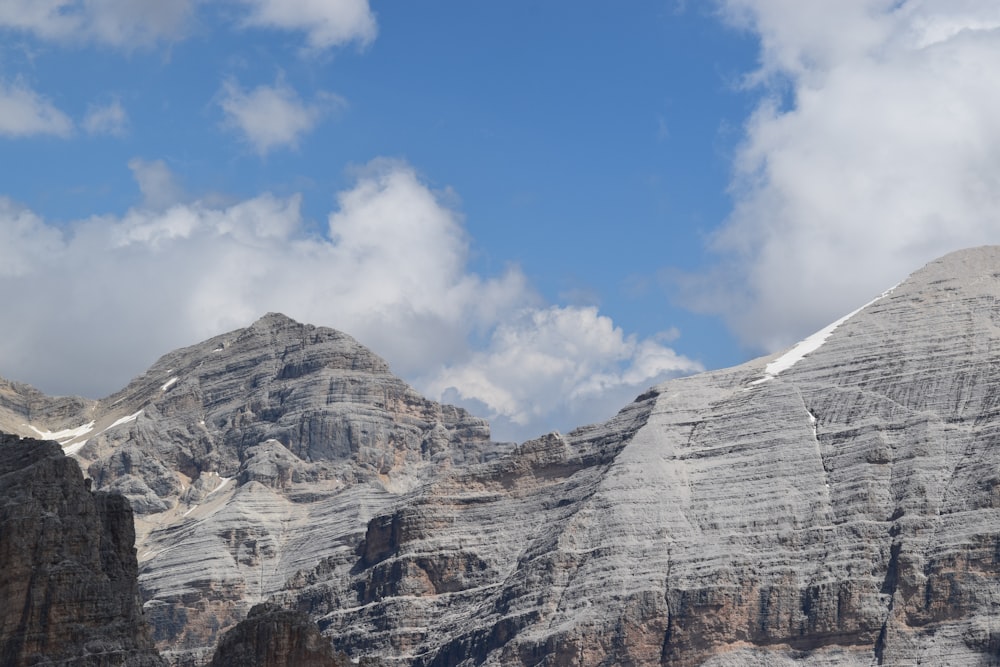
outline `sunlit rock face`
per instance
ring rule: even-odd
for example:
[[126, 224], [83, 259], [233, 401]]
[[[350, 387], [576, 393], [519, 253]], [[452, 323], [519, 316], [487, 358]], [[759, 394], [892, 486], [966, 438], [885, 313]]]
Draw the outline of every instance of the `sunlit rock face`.
[[[384, 363], [344, 334], [269, 315], [247, 328], [168, 355], [125, 390], [95, 405], [62, 403], [56, 420], [35, 409], [27, 427], [50, 433], [77, 456], [98, 487], [125, 492], [136, 507], [142, 589], [159, 644], [175, 664], [207, 663], [218, 636], [264, 599], [309, 614], [338, 650], [402, 665], [1000, 665], [1000, 452], [997, 414], [1000, 410], [1000, 248], [982, 248], [954, 254], [933, 263], [864, 308], [785, 354], [656, 386], [606, 423], [510, 446], [490, 443], [487, 425], [461, 410], [427, 401], [390, 374]], [[27, 392], [7, 392], [6, 406], [21, 406]]]
[[1000, 251], [994, 247], [958, 253], [933, 263], [808, 346], [791, 365], [782, 355], [657, 386], [607, 424], [524, 444], [499, 461], [449, 473], [373, 521], [353, 559], [327, 558], [289, 598], [309, 609], [349, 652], [377, 651], [416, 665], [654, 664], [691, 665], [997, 664], [1000, 660], [1000, 571], [1000, 306]]
[[165, 664], [156, 653], [143, 616], [139, 597], [132, 511], [123, 497], [91, 492], [75, 462], [67, 458], [57, 444], [0, 434], [0, 664], [7, 666], [56, 665], [63, 667], [161, 667]]
[[371, 518], [407, 492], [451, 467], [478, 463], [511, 447], [489, 442], [489, 424], [459, 409], [429, 401], [391, 374], [385, 362], [342, 332], [300, 324], [278, 314], [267, 315], [249, 327], [167, 355], [123, 390], [99, 402], [48, 399], [26, 386], [10, 384], [0, 416], [23, 431], [54, 439], [77, 458], [96, 488], [125, 494], [135, 510], [142, 593], [157, 643], [173, 663], [206, 662], [221, 632], [244, 619], [251, 606], [288, 587], [301, 572], [338, 553], [352, 553]]

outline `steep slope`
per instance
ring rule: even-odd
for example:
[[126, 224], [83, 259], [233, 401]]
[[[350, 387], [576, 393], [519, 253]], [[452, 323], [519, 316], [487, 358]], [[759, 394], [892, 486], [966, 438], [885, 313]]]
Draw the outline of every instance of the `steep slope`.
[[1000, 249], [983, 248], [952, 255], [930, 265], [844, 322], [786, 354], [660, 385], [605, 425], [526, 443], [499, 462], [454, 472], [370, 524], [356, 561], [328, 559], [303, 579], [304, 588], [285, 600], [318, 616], [321, 627], [351, 653], [378, 653], [412, 665], [745, 665], [1000, 664], [1000, 627], [995, 619], [1000, 600], [1000, 422]]
[[65, 667], [154, 667], [166, 664], [156, 654], [140, 607], [132, 514], [126, 501], [119, 496], [91, 493], [78, 468], [54, 443], [0, 435], [0, 664], [12, 667], [23, 665], [59, 665]]
[[336, 654], [327, 639], [321, 635], [315, 624], [304, 613], [285, 610], [270, 603], [262, 603], [251, 609], [247, 618], [223, 635], [208, 667], [350, 667], [354, 664], [345, 656]]
[[267, 600], [308, 613], [340, 650], [404, 665], [1000, 665], [1000, 585], [1000, 425], [1000, 247], [955, 253], [929, 265], [875, 301], [781, 355], [656, 386], [606, 423], [509, 447], [489, 442], [486, 422], [422, 398], [389, 373], [384, 363], [344, 334], [268, 315], [250, 327], [165, 356], [122, 392], [78, 412], [79, 423], [25, 422], [25, 428], [54, 431], [100, 487], [127, 493], [138, 513], [142, 588], [158, 640], [175, 664], [205, 663], [220, 632], [242, 620], [252, 605]]
[[428, 401], [390, 373], [384, 361], [341, 332], [299, 324], [282, 315], [270, 314], [248, 327], [166, 355], [123, 390], [97, 403], [59, 433], [48, 433], [49, 424], [27, 423], [24, 427], [56, 439], [75, 456], [99, 489], [128, 496], [136, 513], [142, 591], [158, 645], [176, 663], [207, 661], [220, 632], [243, 619], [250, 607], [286, 587], [288, 579], [334, 553], [352, 553], [369, 518], [427, 478], [449, 467], [478, 462], [503, 449], [490, 441], [488, 423], [459, 409]]

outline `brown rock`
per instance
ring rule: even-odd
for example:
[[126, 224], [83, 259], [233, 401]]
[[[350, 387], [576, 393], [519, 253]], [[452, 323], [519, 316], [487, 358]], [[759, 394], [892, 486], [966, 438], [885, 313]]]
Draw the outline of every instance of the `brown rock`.
[[305, 613], [287, 610], [271, 603], [263, 603], [253, 607], [246, 619], [223, 635], [209, 667], [346, 667], [352, 664], [346, 656], [335, 652], [329, 640], [321, 635], [316, 625]]
[[155, 651], [144, 620], [138, 589], [132, 510], [122, 496], [91, 492], [76, 463], [64, 456], [59, 444], [0, 435], [0, 664], [12, 667], [41, 664], [69, 667], [156, 667], [165, 664]]

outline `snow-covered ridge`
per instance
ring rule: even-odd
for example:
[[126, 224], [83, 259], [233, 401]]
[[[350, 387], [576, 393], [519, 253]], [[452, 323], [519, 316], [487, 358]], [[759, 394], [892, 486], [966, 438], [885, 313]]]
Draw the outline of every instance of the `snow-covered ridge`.
[[895, 285], [867, 303], [806, 338], [795, 345], [786, 352], [766, 365], [764, 376], [750, 383], [752, 385], [758, 385], [768, 381], [792, 367], [808, 355], [818, 350], [838, 327], [866, 308], [892, 293], [899, 285]]

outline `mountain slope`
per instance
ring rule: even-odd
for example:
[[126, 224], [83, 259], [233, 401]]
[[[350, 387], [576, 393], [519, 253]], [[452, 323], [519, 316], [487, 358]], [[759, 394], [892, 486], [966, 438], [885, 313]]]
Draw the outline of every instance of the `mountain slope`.
[[1000, 249], [986, 248], [951, 255], [931, 265], [799, 351], [660, 385], [606, 425], [528, 443], [492, 465], [451, 474], [391, 514], [372, 520], [352, 573], [318, 574], [297, 597], [350, 652], [375, 651], [417, 665], [653, 664], [690, 665], [814, 664], [995, 664], [1000, 662], [1000, 628], [994, 620], [1000, 596], [996, 583], [1000, 545], [1000, 453], [996, 415], [1000, 398]]
[[[25, 421], [23, 428], [55, 432], [100, 487], [125, 492], [136, 509], [143, 591], [159, 644], [176, 664], [205, 661], [218, 634], [242, 619], [252, 605], [268, 599], [309, 614], [341, 650], [410, 665], [809, 665], [1000, 664], [1000, 626], [993, 620], [1000, 601], [1000, 453], [997, 415], [1000, 410], [1000, 247], [957, 252], [929, 265], [875, 301], [784, 354], [655, 386], [607, 423], [510, 447], [490, 442], [486, 422], [424, 399], [389, 373], [385, 363], [343, 334], [269, 314], [250, 327], [167, 355], [125, 390], [96, 404], [59, 411], [59, 423]], [[28, 416], [20, 397], [0, 404], [14, 420]]]

